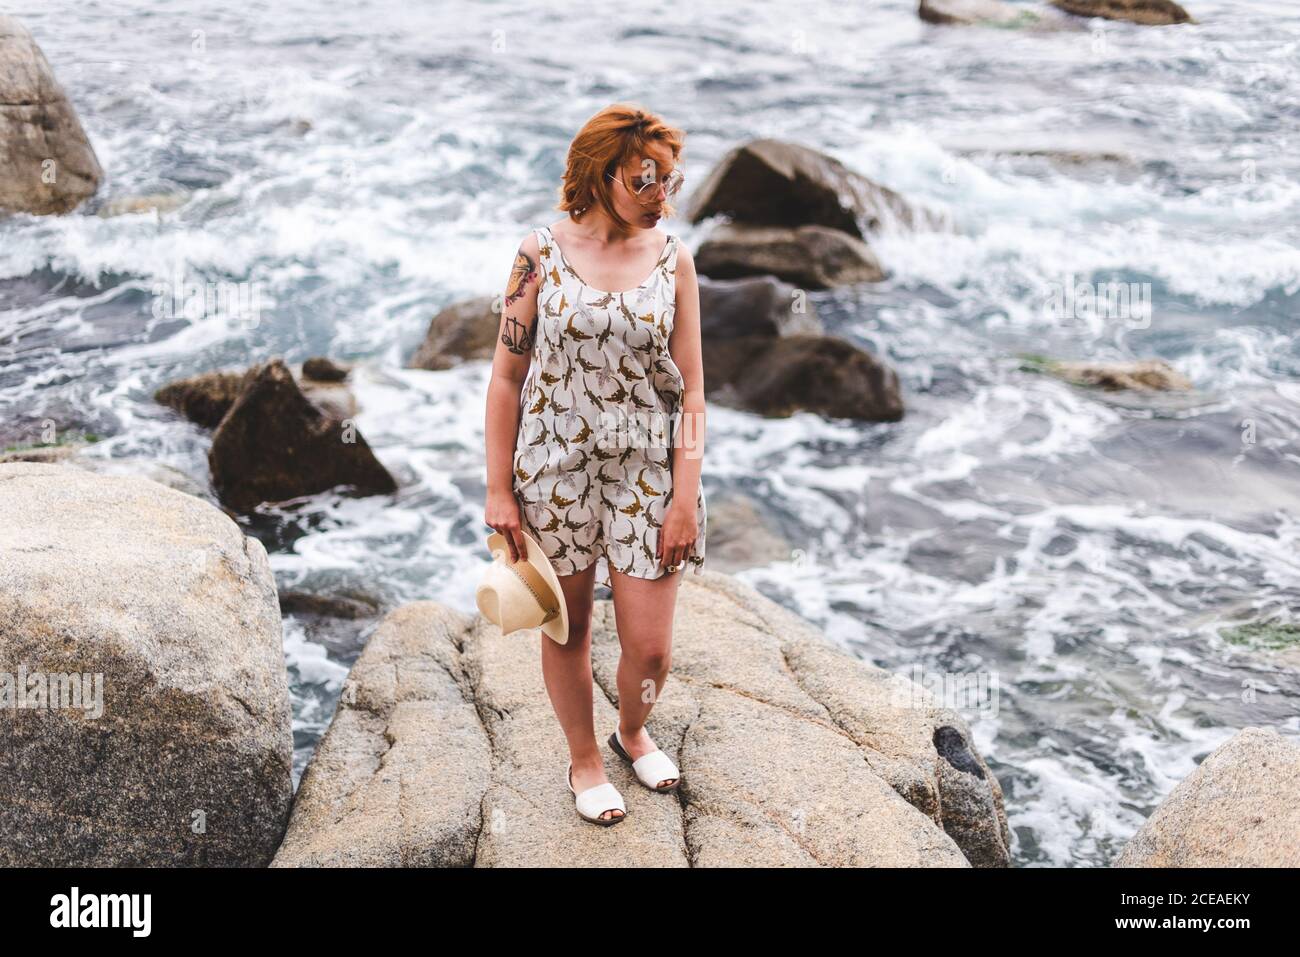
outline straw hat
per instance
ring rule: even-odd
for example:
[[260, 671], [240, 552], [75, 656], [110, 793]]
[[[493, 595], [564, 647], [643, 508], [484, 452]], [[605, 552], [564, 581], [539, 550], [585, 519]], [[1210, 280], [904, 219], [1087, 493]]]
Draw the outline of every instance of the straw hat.
[[487, 537], [487, 547], [495, 558], [487, 569], [476, 591], [476, 604], [483, 616], [500, 627], [503, 635], [522, 629], [537, 628], [560, 645], [567, 644], [569, 626], [566, 602], [556, 573], [538, 542], [525, 531], [520, 530], [526, 544], [527, 557], [517, 562], [510, 562], [508, 542], [504, 536], [495, 532]]

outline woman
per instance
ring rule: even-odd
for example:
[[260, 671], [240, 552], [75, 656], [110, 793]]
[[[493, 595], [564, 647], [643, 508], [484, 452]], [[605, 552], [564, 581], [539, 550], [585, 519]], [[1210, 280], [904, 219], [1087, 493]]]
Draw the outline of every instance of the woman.
[[560, 579], [571, 626], [567, 644], [542, 639], [542, 669], [548, 693], [572, 756], [568, 776], [581, 816], [598, 824], [614, 824], [626, 815], [621, 796], [607, 780], [593, 725], [590, 621], [598, 561], [604, 558], [622, 652], [617, 674], [619, 723], [609, 743], [645, 786], [661, 792], [676, 789], [680, 772], [644, 728], [668, 672], [679, 571], [690, 563], [698, 574], [704, 559], [705, 504], [700, 482], [704, 408], [698, 288], [692, 256], [676, 239], [655, 229], [681, 184], [682, 133], [637, 107], [615, 104], [594, 115], [570, 145], [558, 206], [568, 217], [528, 234], [519, 247], [504, 299], [486, 410], [487, 479], [486, 523], [506, 538], [514, 562], [527, 554], [521, 528], [541, 544]]

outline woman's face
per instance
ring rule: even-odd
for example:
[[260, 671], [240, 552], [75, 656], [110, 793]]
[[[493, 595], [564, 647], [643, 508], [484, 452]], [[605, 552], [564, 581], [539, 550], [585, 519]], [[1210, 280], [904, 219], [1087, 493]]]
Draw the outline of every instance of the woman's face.
[[[666, 200], [661, 182], [675, 167], [671, 151], [662, 146], [650, 146], [644, 155], [635, 157], [614, 173], [615, 181], [611, 182], [611, 195], [615, 208], [621, 217], [635, 227], [643, 229], [652, 229], [661, 218]], [[634, 190], [647, 183], [644, 189], [639, 195]]]

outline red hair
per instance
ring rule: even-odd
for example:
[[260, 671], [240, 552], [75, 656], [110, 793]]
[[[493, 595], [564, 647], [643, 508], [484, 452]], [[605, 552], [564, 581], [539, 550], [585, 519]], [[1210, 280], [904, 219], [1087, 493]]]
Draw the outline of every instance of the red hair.
[[[684, 132], [666, 124], [660, 117], [633, 104], [618, 103], [605, 107], [586, 122], [570, 144], [563, 178], [560, 188], [561, 202], [555, 207], [575, 219], [595, 202], [621, 227], [629, 230], [631, 226], [616, 212], [610, 192], [611, 183], [606, 174], [615, 175], [628, 160], [645, 156], [647, 147], [653, 144], [666, 145], [676, 163], [683, 147]], [[672, 205], [664, 204], [664, 216], [670, 216], [674, 211]]]

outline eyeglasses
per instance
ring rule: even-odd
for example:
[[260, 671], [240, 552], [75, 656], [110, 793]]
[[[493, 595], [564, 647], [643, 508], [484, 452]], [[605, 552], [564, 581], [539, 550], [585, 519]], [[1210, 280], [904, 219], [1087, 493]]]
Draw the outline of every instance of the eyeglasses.
[[[674, 169], [661, 180], [651, 180], [644, 182], [633, 191], [639, 202], [644, 204], [655, 201], [656, 193], [653, 187], [663, 185], [667, 199], [672, 199], [680, 189], [684, 181], [684, 176], [678, 169]], [[608, 178], [618, 181], [618, 178], [611, 174], [607, 174]]]

